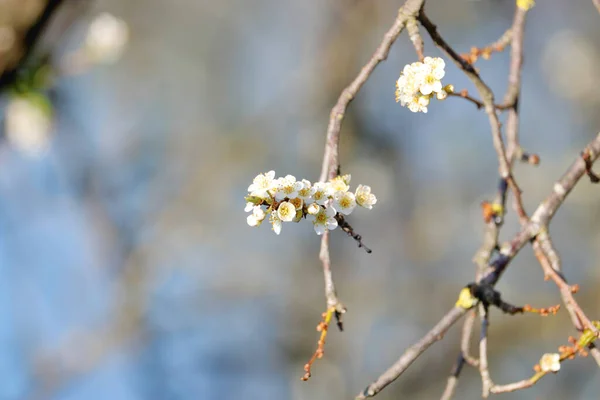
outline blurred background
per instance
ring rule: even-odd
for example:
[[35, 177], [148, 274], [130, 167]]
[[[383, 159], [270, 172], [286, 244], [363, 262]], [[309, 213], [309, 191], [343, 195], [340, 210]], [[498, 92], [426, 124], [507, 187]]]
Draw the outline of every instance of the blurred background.
[[[249, 228], [244, 210], [246, 190], [256, 174], [273, 169], [279, 175], [318, 180], [329, 111], [340, 93], [368, 59], [391, 24], [402, 1], [277, 1], [109, 0], [86, 1], [0, 0], [0, 375], [0, 400], [25, 399], [351, 399], [451, 308], [461, 287], [475, 277], [471, 258], [481, 242], [483, 227], [479, 203], [494, 196], [497, 183], [497, 162], [486, 116], [461, 98], [432, 103], [427, 114], [414, 114], [394, 102], [395, 83], [403, 66], [417, 58], [404, 33], [349, 108], [341, 135], [341, 171], [352, 174], [352, 184], [370, 184], [379, 201], [372, 211], [359, 210], [348, 219], [374, 252], [368, 255], [338, 229], [331, 236], [333, 270], [339, 296], [348, 309], [343, 334], [332, 328], [323, 359], [316, 363], [309, 383], [299, 380], [319, 338], [315, 328], [325, 307], [322, 271], [318, 256], [320, 241], [308, 223], [286, 224], [278, 237], [267, 226]], [[552, 185], [600, 128], [600, 73], [600, 17], [589, 0], [543, 0], [530, 12], [526, 27], [521, 126], [522, 146], [541, 156], [541, 166], [517, 165], [515, 172], [529, 213], [551, 191]], [[600, 192], [584, 178], [554, 219], [550, 229], [569, 281], [582, 285], [577, 297], [591, 318], [599, 319]], [[490, 370], [496, 384], [528, 378], [543, 352], [553, 352], [575, 334], [566, 311], [545, 319], [532, 315], [508, 317], [493, 309], [489, 336]], [[460, 52], [495, 41], [512, 22], [514, 0], [430, 1], [425, 9], [447, 39]], [[458, 352], [459, 323], [377, 399], [438, 399]], [[600, 371], [591, 358], [576, 358], [529, 390], [499, 396], [504, 399], [598, 399]], [[547, 306], [561, 302], [557, 289], [543, 275], [529, 247], [524, 248], [497, 286], [509, 303]], [[508, 67], [507, 51], [477, 64], [499, 99], [505, 92]], [[482, 384], [477, 370], [464, 369], [455, 399], [479, 399]], [[448, 61], [444, 82], [476, 93], [465, 77]], [[500, 236], [507, 241], [519, 229], [512, 210]], [[426, 39], [426, 55], [441, 56], [438, 50]]]

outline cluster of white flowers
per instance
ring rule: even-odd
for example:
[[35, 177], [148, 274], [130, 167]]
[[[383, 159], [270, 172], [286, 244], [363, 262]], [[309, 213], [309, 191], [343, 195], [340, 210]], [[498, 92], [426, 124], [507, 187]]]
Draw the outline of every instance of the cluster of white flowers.
[[425, 57], [423, 62], [416, 62], [405, 66], [396, 84], [396, 102], [400, 102], [402, 106], [406, 106], [413, 112], [426, 112], [431, 99], [435, 95], [438, 100], [444, 100], [453, 90], [453, 85], [448, 85], [443, 87], [441, 81], [445, 74], [445, 63], [443, 59], [439, 58]]
[[315, 232], [320, 235], [337, 227], [338, 223], [335, 217], [338, 213], [345, 215], [350, 215], [357, 205], [371, 210], [377, 200], [369, 186], [359, 185], [354, 193], [349, 191], [350, 175], [339, 176], [327, 182], [317, 182], [313, 184], [305, 178], [298, 182], [292, 174], [275, 179], [275, 171], [270, 171], [266, 173], [257, 175], [248, 189], [249, 194], [246, 198], [247, 203], [244, 211], [252, 213], [246, 218], [249, 226], [259, 226], [268, 216], [274, 232], [280, 234], [283, 222], [298, 222], [305, 217], [312, 221]]

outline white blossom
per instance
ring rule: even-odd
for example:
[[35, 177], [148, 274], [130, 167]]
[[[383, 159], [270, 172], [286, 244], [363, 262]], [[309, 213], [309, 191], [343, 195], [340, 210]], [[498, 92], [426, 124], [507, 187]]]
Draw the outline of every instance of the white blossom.
[[373, 205], [376, 204], [377, 200], [376, 196], [371, 193], [371, 187], [364, 185], [359, 185], [356, 190], [355, 194], [355, 198], [358, 205], [368, 209], [372, 209]]
[[247, 218], [247, 222], [249, 226], [260, 226], [260, 225], [264, 219], [265, 219], [266, 215], [265, 211], [259, 206], [255, 206], [254, 205], [252, 214], [250, 214]]
[[316, 190], [313, 194], [313, 199], [316, 204], [321, 205], [325, 205], [330, 198], [333, 192], [331, 186], [330, 182], [316, 182], [313, 187]]
[[320, 211], [321, 207], [315, 203], [311, 203], [307, 208], [307, 214], [311, 215], [315, 215], [316, 214]]
[[313, 221], [314, 229], [317, 234], [320, 235], [324, 234], [327, 230], [331, 230], [335, 229], [338, 225], [337, 221], [335, 218], [336, 212], [333, 208], [329, 207], [325, 207], [320, 209], [318, 213], [314, 215], [310, 215], [310, 217]]
[[543, 372], [558, 372], [560, 369], [560, 355], [557, 353], [545, 353], [541, 358], [539, 364]]
[[294, 206], [296, 210], [302, 210], [304, 206], [304, 201], [300, 197], [296, 197], [289, 200], [290, 203]]
[[129, 32], [127, 24], [122, 20], [108, 13], [102, 13], [93, 20], [89, 27], [85, 42], [85, 49], [91, 60], [95, 62], [109, 63], [113, 63], [118, 60], [123, 52], [128, 40]]
[[298, 195], [297, 193], [298, 198], [299, 198], [307, 202], [311, 201], [312, 196], [313, 196], [316, 189], [312, 187], [311, 182], [305, 179], [301, 180], [303, 186], [302, 188], [298, 190]]
[[296, 209], [292, 203], [288, 202], [281, 202], [277, 210], [277, 214], [278, 218], [282, 221], [289, 222], [293, 220], [295, 218], [296, 214]]
[[277, 212], [272, 212], [269, 217], [269, 221], [272, 225], [272, 229], [278, 236], [281, 232], [282, 226], [282, 222], [280, 218], [278, 217]]
[[269, 190], [273, 188], [274, 184], [274, 180], [275, 172], [270, 170], [269, 172], [262, 174], [257, 175], [254, 179], [252, 184], [247, 188], [251, 196], [255, 196], [264, 199], [269, 196]]
[[335, 192], [345, 192], [349, 190], [349, 185], [351, 178], [351, 174], [347, 174], [342, 176], [338, 176], [330, 180], [330, 186], [332, 191]]
[[275, 193], [275, 200], [280, 201], [287, 197], [288, 198], [294, 198], [298, 196], [298, 191], [300, 191], [304, 186], [302, 182], [297, 182], [295, 177], [291, 175], [288, 175], [284, 178], [279, 178], [277, 182], [277, 187]]
[[431, 57], [424, 57], [424, 64], [429, 66], [431, 68], [430, 73], [435, 80], [441, 80], [445, 75], [444, 67], [445, 69], [445, 63], [443, 59], [438, 57], [433, 58]]
[[250, 202], [247, 202], [244, 210], [245, 212], [249, 212], [253, 210], [254, 206], [255, 206], [254, 203]]
[[350, 215], [356, 206], [356, 202], [354, 193], [350, 192], [335, 192], [333, 199], [333, 208], [338, 212], [345, 215]]

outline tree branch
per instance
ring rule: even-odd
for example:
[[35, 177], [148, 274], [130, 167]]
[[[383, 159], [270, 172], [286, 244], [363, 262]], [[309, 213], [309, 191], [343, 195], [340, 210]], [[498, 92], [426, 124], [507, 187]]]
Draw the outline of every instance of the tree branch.
[[[488, 284], [495, 285], [512, 259], [528, 242], [539, 234], [543, 226], [547, 226], [557, 210], [577, 183], [586, 172], [586, 162], [579, 156], [555, 185], [555, 189], [536, 209], [530, 221], [524, 225], [511, 241], [501, 249], [499, 257], [488, 266], [492, 268], [483, 278], [482, 282]], [[459, 307], [454, 307], [436, 324], [434, 328], [416, 343], [405, 351], [396, 363], [395, 363], [385, 372], [356, 397], [356, 399], [364, 399], [375, 395], [401, 375], [410, 365], [416, 359], [434, 343], [457, 321], [465, 314], [466, 310]], [[590, 161], [594, 163], [600, 154], [600, 132], [586, 147], [584, 151], [590, 154]], [[561, 190], [556, 190], [559, 185]]]

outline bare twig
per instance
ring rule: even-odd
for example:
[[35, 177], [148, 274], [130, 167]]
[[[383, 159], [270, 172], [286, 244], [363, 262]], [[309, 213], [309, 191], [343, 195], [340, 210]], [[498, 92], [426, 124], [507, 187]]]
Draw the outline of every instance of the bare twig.
[[337, 311], [333, 308], [329, 308], [322, 316], [322, 321], [317, 325], [317, 330], [320, 334], [319, 340], [317, 344], [317, 348], [312, 356], [309, 361], [305, 364], [304, 368], [305, 372], [304, 376], [301, 379], [306, 382], [311, 376], [311, 368], [314, 362], [318, 359], [322, 358], [324, 351], [324, 347], [327, 335], [330, 322], [332, 317]]
[[455, 306], [447, 313], [441, 319], [431, 330], [416, 343], [407, 349], [399, 359], [385, 372], [375, 381], [371, 384], [361, 393], [355, 399], [363, 399], [374, 396], [400, 376], [418, 357], [434, 343], [442, 339], [447, 330], [468, 311], [463, 308]]
[[481, 320], [481, 330], [479, 346], [479, 370], [482, 381], [482, 398], [488, 398], [490, 390], [494, 385], [489, 372], [487, 354], [487, 331], [489, 324], [489, 316], [487, 308], [483, 304], [479, 304], [479, 313]]
[[481, 48], [472, 47], [469, 54], [461, 54], [461, 58], [462, 57], [472, 64], [476, 62], [480, 56], [487, 60], [490, 58], [493, 52], [502, 52], [510, 43], [512, 36], [512, 26], [502, 34], [500, 38], [496, 41], [488, 45]]

